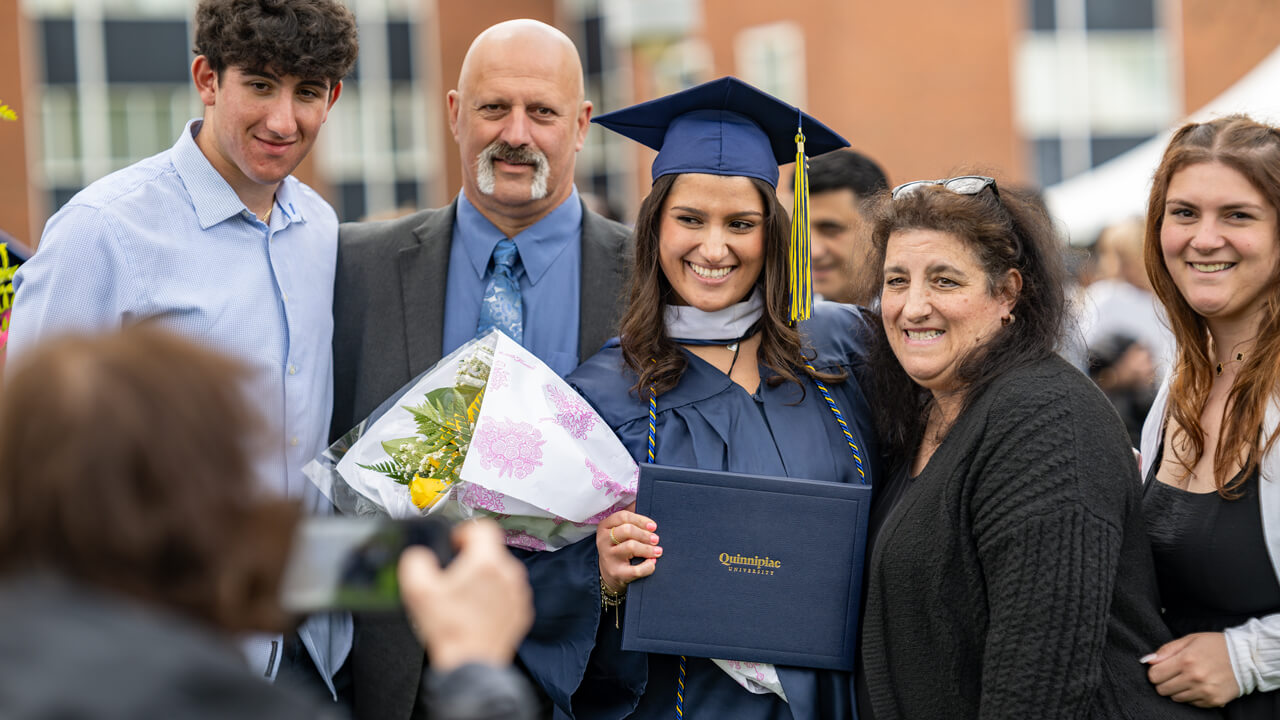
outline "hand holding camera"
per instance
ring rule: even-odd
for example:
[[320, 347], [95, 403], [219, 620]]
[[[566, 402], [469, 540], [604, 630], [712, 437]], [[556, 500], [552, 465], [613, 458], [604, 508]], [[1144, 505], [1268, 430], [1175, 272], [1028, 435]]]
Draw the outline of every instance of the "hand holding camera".
[[427, 648], [434, 671], [446, 672], [460, 665], [475, 662], [504, 666], [511, 662], [520, 643], [532, 624], [533, 615], [532, 597], [524, 565], [514, 558], [506, 548], [501, 530], [495, 522], [485, 520], [459, 524], [452, 533], [458, 551], [447, 567], [442, 569], [434, 553], [423, 547], [412, 546], [405, 549], [399, 561], [399, 582], [404, 604], [420, 642]]

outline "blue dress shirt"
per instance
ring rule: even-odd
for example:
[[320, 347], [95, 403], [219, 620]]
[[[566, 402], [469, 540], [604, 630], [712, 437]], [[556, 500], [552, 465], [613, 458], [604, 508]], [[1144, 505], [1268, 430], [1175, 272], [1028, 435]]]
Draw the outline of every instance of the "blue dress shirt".
[[[582, 205], [575, 187], [566, 200], [541, 220], [513, 237], [520, 259], [517, 279], [522, 293], [524, 346], [562, 377], [577, 367], [581, 277], [581, 245]], [[491, 258], [496, 244], [506, 236], [474, 207], [462, 193], [458, 197], [456, 218], [452, 234], [444, 315], [443, 354], [447, 355], [475, 336], [484, 292], [492, 271]]]
[[[291, 176], [278, 187], [269, 226], [256, 219], [194, 142], [202, 121], [192, 120], [172, 148], [98, 180], [70, 200], [46, 225], [37, 253], [17, 271], [8, 354], [12, 362], [43, 339], [65, 332], [108, 330], [146, 319], [160, 323], [181, 335], [239, 359], [251, 369], [250, 395], [270, 426], [278, 430], [259, 466], [260, 480], [269, 489], [304, 502], [310, 511], [324, 511], [327, 502], [302, 473], [303, 466], [325, 449], [333, 398], [331, 344], [333, 325], [331, 313], [338, 223], [333, 209], [312, 190]], [[326, 681], [344, 662], [351, 640], [350, 616], [336, 616], [331, 635], [326, 616], [317, 616], [298, 631]], [[280, 654], [267, 637], [248, 644], [249, 661], [261, 672], [274, 678]]]

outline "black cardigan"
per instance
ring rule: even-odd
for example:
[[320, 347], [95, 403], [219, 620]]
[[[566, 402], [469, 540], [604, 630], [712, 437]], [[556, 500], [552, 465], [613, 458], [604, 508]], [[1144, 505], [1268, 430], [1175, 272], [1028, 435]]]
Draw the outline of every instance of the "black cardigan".
[[868, 569], [868, 590], [861, 649], [875, 720], [946, 718], [1205, 718], [1203, 711], [1158, 696], [1137, 659], [1172, 639], [1161, 619], [1150, 549], [1140, 513], [1140, 478], [1126, 431], [1112, 407], [1087, 378], [1056, 356], [1010, 372], [995, 381], [958, 419], [921, 474], [909, 482], [881, 529]]

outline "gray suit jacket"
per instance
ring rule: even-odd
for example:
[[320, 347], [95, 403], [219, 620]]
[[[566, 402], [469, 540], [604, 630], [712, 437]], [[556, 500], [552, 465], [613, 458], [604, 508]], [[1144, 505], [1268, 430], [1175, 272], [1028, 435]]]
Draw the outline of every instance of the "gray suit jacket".
[[[446, 280], [456, 203], [386, 222], [343, 224], [340, 229], [334, 304], [334, 353], [335, 397], [331, 436], [338, 437], [366, 417], [392, 394], [442, 357]], [[353, 709], [356, 720], [399, 720], [420, 716], [423, 708], [414, 706], [424, 669], [424, 656], [402, 613], [390, 616], [356, 615], [354, 645], [348, 661], [352, 675]], [[617, 330], [631, 260], [630, 230], [583, 208], [580, 304], [579, 360], [592, 356]]]

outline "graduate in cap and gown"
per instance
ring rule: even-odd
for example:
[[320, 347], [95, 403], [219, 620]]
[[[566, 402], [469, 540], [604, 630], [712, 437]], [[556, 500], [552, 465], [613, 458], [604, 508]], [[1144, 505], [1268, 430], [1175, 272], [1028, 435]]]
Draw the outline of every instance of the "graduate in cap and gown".
[[[620, 334], [567, 378], [616, 433], [637, 461], [700, 469], [850, 483], [873, 483], [878, 463], [868, 403], [857, 381], [869, 331], [867, 315], [852, 306], [812, 301], [808, 272], [806, 173], [798, 172], [794, 227], [774, 194], [780, 165], [848, 145], [844, 139], [801, 111], [736, 79], [724, 78], [599, 117], [594, 121], [659, 151], [652, 168], [653, 186], [638, 214], [631, 291]], [[628, 583], [661, 570], [661, 527], [634, 512], [620, 511], [601, 521], [595, 536], [553, 553], [534, 553], [526, 559], [535, 593], [536, 624], [519, 652], [521, 662], [554, 703], [556, 717], [615, 718], [731, 717], [740, 720], [845, 718], [854, 715], [850, 673], [622, 651], [620, 617]]]

